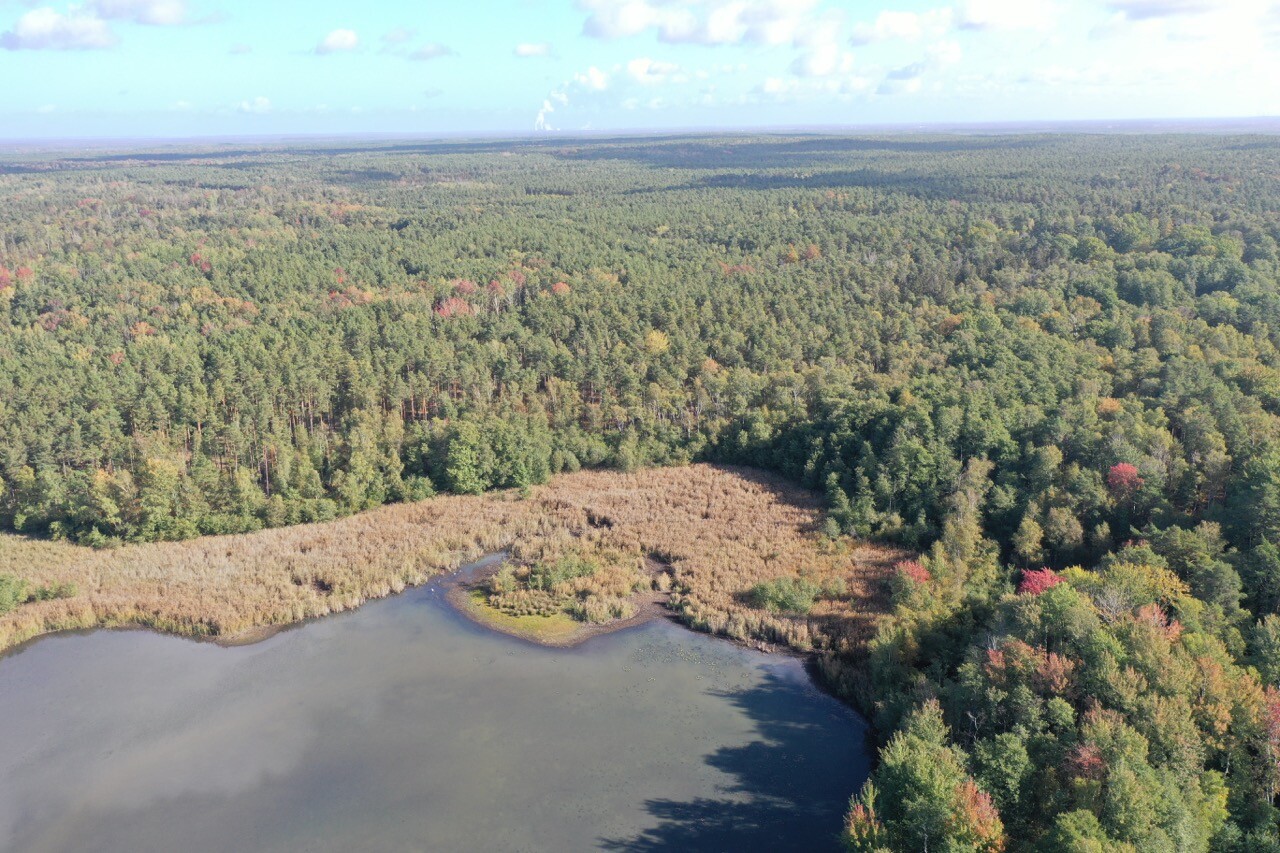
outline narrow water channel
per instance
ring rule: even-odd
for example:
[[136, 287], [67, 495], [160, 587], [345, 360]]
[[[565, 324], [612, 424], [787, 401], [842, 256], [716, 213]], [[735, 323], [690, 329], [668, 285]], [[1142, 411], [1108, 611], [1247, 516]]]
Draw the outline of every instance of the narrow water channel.
[[573, 851], [832, 850], [846, 801], [866, 777], [868, 762], [862, 720], [814, 687], [799, 661], [756, 653], [660, 620], [564, 650], [539, 647], [483, 629], [451, 610], [434, 583], [348, 613], [304, 624], [255, 645], [225, 648], [135, 630], [46, 637], [0, 661], [0, 848], [16, 851]]

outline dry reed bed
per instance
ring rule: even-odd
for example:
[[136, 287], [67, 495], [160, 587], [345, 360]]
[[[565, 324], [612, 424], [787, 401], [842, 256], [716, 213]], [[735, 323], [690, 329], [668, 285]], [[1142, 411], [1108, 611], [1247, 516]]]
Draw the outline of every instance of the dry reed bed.
[[[616, 549], [653, 556], [670, 565], [674, 580], [673, 604], [694, 626], [739, 638], [771, 640], [800, 648], [854, 649], [867, 635], [882, 606], [876, 581], [899, 554], [873, 546], [830, 542], [814, 532], [821, 514], [812, 495], [754, 471], [705, 465], [634, 472], [581, 472], [559, 477], [521, 501], [514, 493], [439, 497], [418, 503], [389, 506], [336, 521], [176, 543], [137, 545], [104, 551], [13, 536], [0, 536], [0, 574], [13, 574], [35, 585], [74, 583], [78, 593], [70, 598], [30, 603], [0, 617], [0, 649], [53, 630], [140, 624], [179, 634], [226, 638], [355, 607], [368, 600], [396, 592], [486, 554], [519, 545], [545, 552], [571, 546], [579, 550]], [[838, 600], [820, 602], [807, 618], [769, 614], [749, 606], [746, 594], [755, 583], [785, 576], [805, 576], [819, 582], [840, 578], [849, 592]]]

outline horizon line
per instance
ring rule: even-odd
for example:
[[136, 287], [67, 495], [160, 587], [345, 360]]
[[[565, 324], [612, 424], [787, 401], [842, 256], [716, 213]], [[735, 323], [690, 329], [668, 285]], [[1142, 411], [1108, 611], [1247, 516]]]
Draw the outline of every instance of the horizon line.
[[1047, 119], [958, 122], [943, 121], [739, 126], [694, 126], [663, 128], [592, 128], [576, 130], [478, 131], [411, 131], [287, 132], [259, 134], [196, 134], [188, 135], [0, 137], [0, 148], [124, 145], [181, 145], [258, 142], [276, 145], [293, 141], [337, 140], [391, 141], [396, 140], [447, 141], [480, 140], [525, 142], [543, 140], [599, 139], [621, 136], [643, 136], [648, 137], [777, 135], [788, 134], [843, 135], [870, 133], [980, 134], [984, 132], [1007, 133], [1022, 131], [1074, 133], [1107, 131], [1137, 133], [1215, 132], [1259, 132], [1280, 134], [1280, 115], [1257, 116], [1096, 119]]

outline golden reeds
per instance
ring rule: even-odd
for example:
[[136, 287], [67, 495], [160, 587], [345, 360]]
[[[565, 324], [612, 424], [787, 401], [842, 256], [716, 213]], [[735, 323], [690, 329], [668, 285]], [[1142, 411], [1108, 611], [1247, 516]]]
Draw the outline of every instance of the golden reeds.
[[[0, 537], [0, 573], [20, 577], [34, 586], [73, 583], [75, 596], [25, 604], [0, 617], [0, 649], [60, 629], [139, 624], [178, 634], [229, 638], [258, 629], [344, 610], [426, 580], [487, 553], [508, 549], [530, 559], [551, 559], [569, 552], [596, 557], [609, 566], [645, 559], [663, 575], [654, 585], [671, 590], [673, 607], [694, 626], [743, 639], [769, 640], [795, 647], [848, 651], [864, 641], [882, 605], [875, 581], [901, 555], [875, 546], [827, 539], [818, 532], [821, 513], [813, 495], [755, 471], [706, 465], [627, 472], [582, 472], [561, 476], [522, 499], [512, 492], [473, 496], [441, 496], [417, 503], [392, 505], [336, 521], [174, 543], [134, 545], [106, 551], [10, 535]], [[800, 576], [842, 596], [821, 599], [807, 615], [772, 614], [754, 606], [749, 591], [760, 582]], [[607, 587], [624, 575], [601, 575], [603, 608], [623, 591]]]

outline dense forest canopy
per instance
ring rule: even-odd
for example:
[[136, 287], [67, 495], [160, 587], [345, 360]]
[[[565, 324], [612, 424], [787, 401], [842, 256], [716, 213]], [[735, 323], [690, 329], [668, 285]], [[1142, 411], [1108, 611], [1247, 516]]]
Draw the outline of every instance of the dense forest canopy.
[[828, 535], [890, 538], [925, 552], [893, 578], [893, 609], [857, 671], [832, 666], [834, 684], [862, 701], [885, 742], [880, 767], [851, 810], [845, 839], [853, 849], [1280, 850], [1280, 455], [1280, 139], [1264, 136], [923, 136], [696, 137], [295, 147], [233, 146], [92, 154], [7, 152], [0, 166], [0, 527], [91, 544], [180, 538], [318, 520], [436, 492], [532, 486], [558, 471], [713, 460], [768, 467], [826, 493]]

